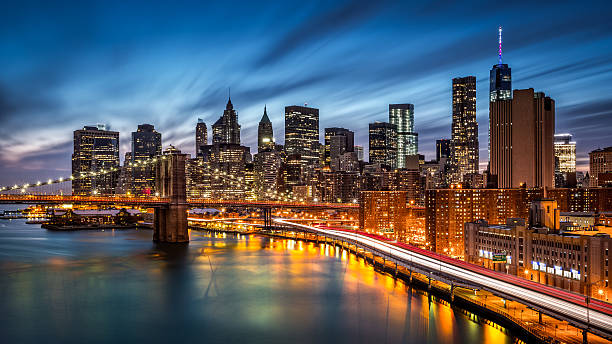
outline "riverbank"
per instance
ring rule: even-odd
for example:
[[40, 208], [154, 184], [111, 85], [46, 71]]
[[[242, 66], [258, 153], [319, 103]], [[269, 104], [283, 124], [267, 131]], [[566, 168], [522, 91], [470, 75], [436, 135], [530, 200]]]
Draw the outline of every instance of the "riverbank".
[[46, 223], [41, 224], [41, 228], [53, 231], [68, 231], [91, 230], [96, 230], [125, 229], [153, 229], [152, 225], [146, 224], [114, 225], [116, 224], [100, 225], [57, 225]]
[[[361, 258], [378, 272], [403, 281], [407, 284], [426, 292], [428, 296], [432, 297], [441, 302], [446, 302], [450, 306], [471, 316], [480, 317], [479, 321], [491, 322], [508, 329], [519, 337], [529, 343], [583, 343], [581, 330], [575, 328], [562, 321], [541, 314], [521, 304], [505, 300], [484, 291], [476, 291], [459, 287], [451, 288], [451, 286], [441, 282], [431, 281], [425, 276], [388, 262], [352, 245], [331, 241], [325, 238], [285, 233], [257, 233], [264, 236], [318, 243], [324, 243], [355, 254], [357, 258]], [[249, 234], [239, 230], [195, 227], [203, 231]], [[602, 338], [589, 333], [589, 343], [610, 343]]]

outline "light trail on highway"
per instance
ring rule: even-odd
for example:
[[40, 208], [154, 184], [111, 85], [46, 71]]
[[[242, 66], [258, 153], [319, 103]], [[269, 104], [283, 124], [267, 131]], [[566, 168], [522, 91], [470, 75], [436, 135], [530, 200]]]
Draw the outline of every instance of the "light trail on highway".
[[428, 254], [417, 248], [412, 249], [406, 245], [394, 244], [375, 239], [368, 235], [342, 230], [323, 229], [293, 222], [283, 219], [273, 219], [277, 223], [300, 228], [336, 239], [357, 242], [366, 247], [383, 252], [390, 257], [410, 264], [420, 266], [432, 273], [446, 274], [462, 281], [507, 295], [511, 295], [515, 298], [565, 316], [586, 325], [591, 329], [596, 329], [607, 337], [612, 337], [612, 305], [598, 300], [591, 300], [591, 305], [587, 308], [584, 296], [526, 280], [522, 281], [517, 277], [504, 275], [478, 266], [448, 257], [440, 260], [435, 253]]

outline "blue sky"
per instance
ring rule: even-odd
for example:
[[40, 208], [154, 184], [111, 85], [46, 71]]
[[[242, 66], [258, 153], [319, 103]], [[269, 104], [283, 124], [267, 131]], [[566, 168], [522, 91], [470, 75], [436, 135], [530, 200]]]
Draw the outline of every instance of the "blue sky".
[[72, 149], [72, 131], [85, 125], [104, 123], [121, 132], [121, 156], [130, 148], [130, 133], [141, 123], [151, 123], [162, 133], [164, 147], [172, 143], [187, 152], [194, 152], [194, 129], [198, 117], [210, 125], [222, 114], [229, 87], [242, 127], [242, 140], [255, 154], [257, 125], [266, 103], [277, 141], [284, 142], [284, 106], [303, 103], [320, 108], [320, 127], [343, 126], [356, 132], [356, 143], [367, 147], [368, 122], [388, 120], [388, 103], [414, 103], [420, 153], [433, 158], [435, 139], [450, 137], [451, 111], [451, 78], [475, 74], [478, 80], [477, 95], [482, 167], [487, 164], [488, 72], [497, 59], [497, 26], [504, 26], [504, 61], [512, 67], [513, 88], [534, 88], [556, 99], [556, 131], [573, 133], [578, 144], [578, 169], [588, 169], [588, 150], [612, 145], [612, 22], [609, 18], [612, 6], [602, 1], [473, 2], [305, 1], [144, 2], [128, 1], [113, 2], [5, 1], [0, 6], [0, 181], [2, 185], [69, 175]]

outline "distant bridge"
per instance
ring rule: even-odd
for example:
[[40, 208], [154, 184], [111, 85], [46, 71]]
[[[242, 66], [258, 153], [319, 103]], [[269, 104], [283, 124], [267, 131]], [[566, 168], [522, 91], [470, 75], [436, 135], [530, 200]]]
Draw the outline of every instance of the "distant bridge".
[[[171, 200], [169, 197], [139, 197], [117, 196], [87, 196], [41, 195], [0, 195], [0, 204], [82, 204], [111, 205], [127, 205], [132, 206], [155, 207], [167, 206]], [[189, 207], [225, 207], [248, 208], [277, 208], [311, 210], [356, 210], [360, 207], [355, 203], [322, 203], [278, 201], [246, 200], [204, 199], [191, 199], [187, 198], [187, 203]]]

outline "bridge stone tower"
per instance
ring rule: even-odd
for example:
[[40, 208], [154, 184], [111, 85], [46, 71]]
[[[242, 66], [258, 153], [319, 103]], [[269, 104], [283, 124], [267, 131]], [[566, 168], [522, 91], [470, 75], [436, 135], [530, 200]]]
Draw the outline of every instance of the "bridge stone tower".
[[156, 166], [156, 187], [161, 197], [166, 197], [170, 198], [169, 206], [155, 209], [154, 218], [154, 231], [153, 240], [156, 242], [179, 243], [184, 242], [189, 242], [187, 214], [186, 180], [185, 165], [188, 154], [181, 154], [179, 150], [171, 147], [164, 154]]

